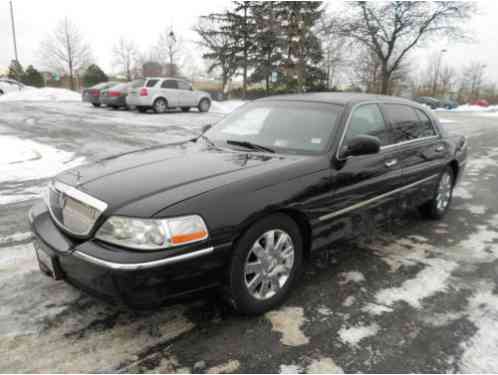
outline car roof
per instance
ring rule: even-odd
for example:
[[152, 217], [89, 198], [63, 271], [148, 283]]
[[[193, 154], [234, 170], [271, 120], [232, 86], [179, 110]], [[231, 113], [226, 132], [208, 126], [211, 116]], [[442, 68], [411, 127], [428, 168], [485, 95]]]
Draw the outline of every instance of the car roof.
[[158, 80], [171, 80], [184, 81], [188, 82], [188, 80], [183, 78], [173, 77], [146, 77], [145, 80], [157, 79]]
[[398, 97], [372, 94], [358, 93], [349, 93], [327, 92], [321, 92], [317, 93], [292, 94], [284, 95], [278, 95], [260, 99], [257, 101], [298, 101], [317, 102], [341, 105], [354, 105], [359, 103], [372, 101], [390, 103], [417, 105], [418, 106], [416, 102], [406, 99]]

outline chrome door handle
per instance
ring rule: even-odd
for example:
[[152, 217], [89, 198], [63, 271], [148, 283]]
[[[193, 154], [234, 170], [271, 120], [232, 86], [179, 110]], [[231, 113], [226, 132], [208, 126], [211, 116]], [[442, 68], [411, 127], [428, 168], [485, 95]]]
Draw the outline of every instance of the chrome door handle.
[[386, 160], [385, 165], [386, 167], [390, 168], [394, 166], [398, 163], [398, 160], [396, 159], [392, 159], [387, 161]]
[[444, 145], [438, 145], [435, 150], [437, 152], [441, 152], [445, 149]]

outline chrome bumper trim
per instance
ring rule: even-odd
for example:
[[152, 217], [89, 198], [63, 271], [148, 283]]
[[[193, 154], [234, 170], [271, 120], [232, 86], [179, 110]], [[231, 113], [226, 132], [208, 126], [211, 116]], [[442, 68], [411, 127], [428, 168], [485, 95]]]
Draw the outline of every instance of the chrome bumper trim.
[[154, 261], [139, 263], [119, 263], [108, 261], [89, 255], [77, 250], [72, 254], [75, 256], [85, 261], [92, 263], [96, 265], [115, 270], [129, 271], [133, 271], [152, 268], [160, 266], [172, 264], [188, 260], [209, 254], [214, 251], [214, 247], [209, 247], [207, 248], [167, 258]]
[[416, 182], [396, 189], [364, 201], [334, 212], [319, 217], [319, 220], [322, 221], [330, 219], [341, 215], [353, 210], [357, 209], [375, 202], [382, 199], [418, 185], [433, 179], [439, 177], [439, 174], [436, 174], [429, 177], [423, 179]]

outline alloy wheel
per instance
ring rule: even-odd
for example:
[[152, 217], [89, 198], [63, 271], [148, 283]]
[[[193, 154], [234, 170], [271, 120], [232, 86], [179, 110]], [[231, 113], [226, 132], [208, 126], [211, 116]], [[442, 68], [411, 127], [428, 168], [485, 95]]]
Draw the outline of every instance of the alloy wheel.
[[450, 201], [452, 193], [452, 178], [449, 172], [445, 172], [442, 176], [439, 184], [436, 199], [436, 206], [439, 211], [444, 211], [447, 207]]
[[255, 241], [247, 255], [244, 267], [244, 279], [247, 290], [252, 297], [259, 300], [266, 300], [272, 298], [281, 290], [290, 278], [294, 263], [295, 251], [293, 241], [289, 234], [282, 230], [277, 229], [267, 231]]

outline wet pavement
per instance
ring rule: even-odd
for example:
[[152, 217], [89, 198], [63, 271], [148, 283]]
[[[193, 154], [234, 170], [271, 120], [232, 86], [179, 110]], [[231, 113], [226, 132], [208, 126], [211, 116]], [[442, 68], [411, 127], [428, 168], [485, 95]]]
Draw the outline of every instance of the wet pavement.
[[0, 177], [0, 326], [0, 372], [31, 372], [54, 371], [79, 372], [362, 372], [494, 372], [498, 371], [498, 144], [498, 115], [438, 112], [448, 130], [468, 136], [471, 150], [463, 182], [457, 187], [449, 214], [442, 221], [426, 221], [415, 212], [409, 212], [390, 227], [360, 241], [340, 244], [310, 260], [300, 283], [283, 307], [259, 317], [243, 317], [232, 312], [213, 292], [197, 296], [151, 311], [132, 311], [97, 300], [60, 281], [56, 282], [38, 272], [27, 218], [28, 210], [48, 180], [46, 173], [36, 173], [44, 168], [45, 146], [55, 149], [52, 159], [63, 165], [92, 161], [115, 153], [156, 144], [190, 138], [204, 125], [218, 121], [222, 115], [193, 113], [143, 114], [92, 108], [81, 103], [18, 103], [0, 103], [0, 137], [14, 137], [32, 150], [36, 157], [21, 155], [18, 163], [3, 163], [0, 172], [17, 164], [20, 169], [35, 171], [30, 175], [8, 174]]

